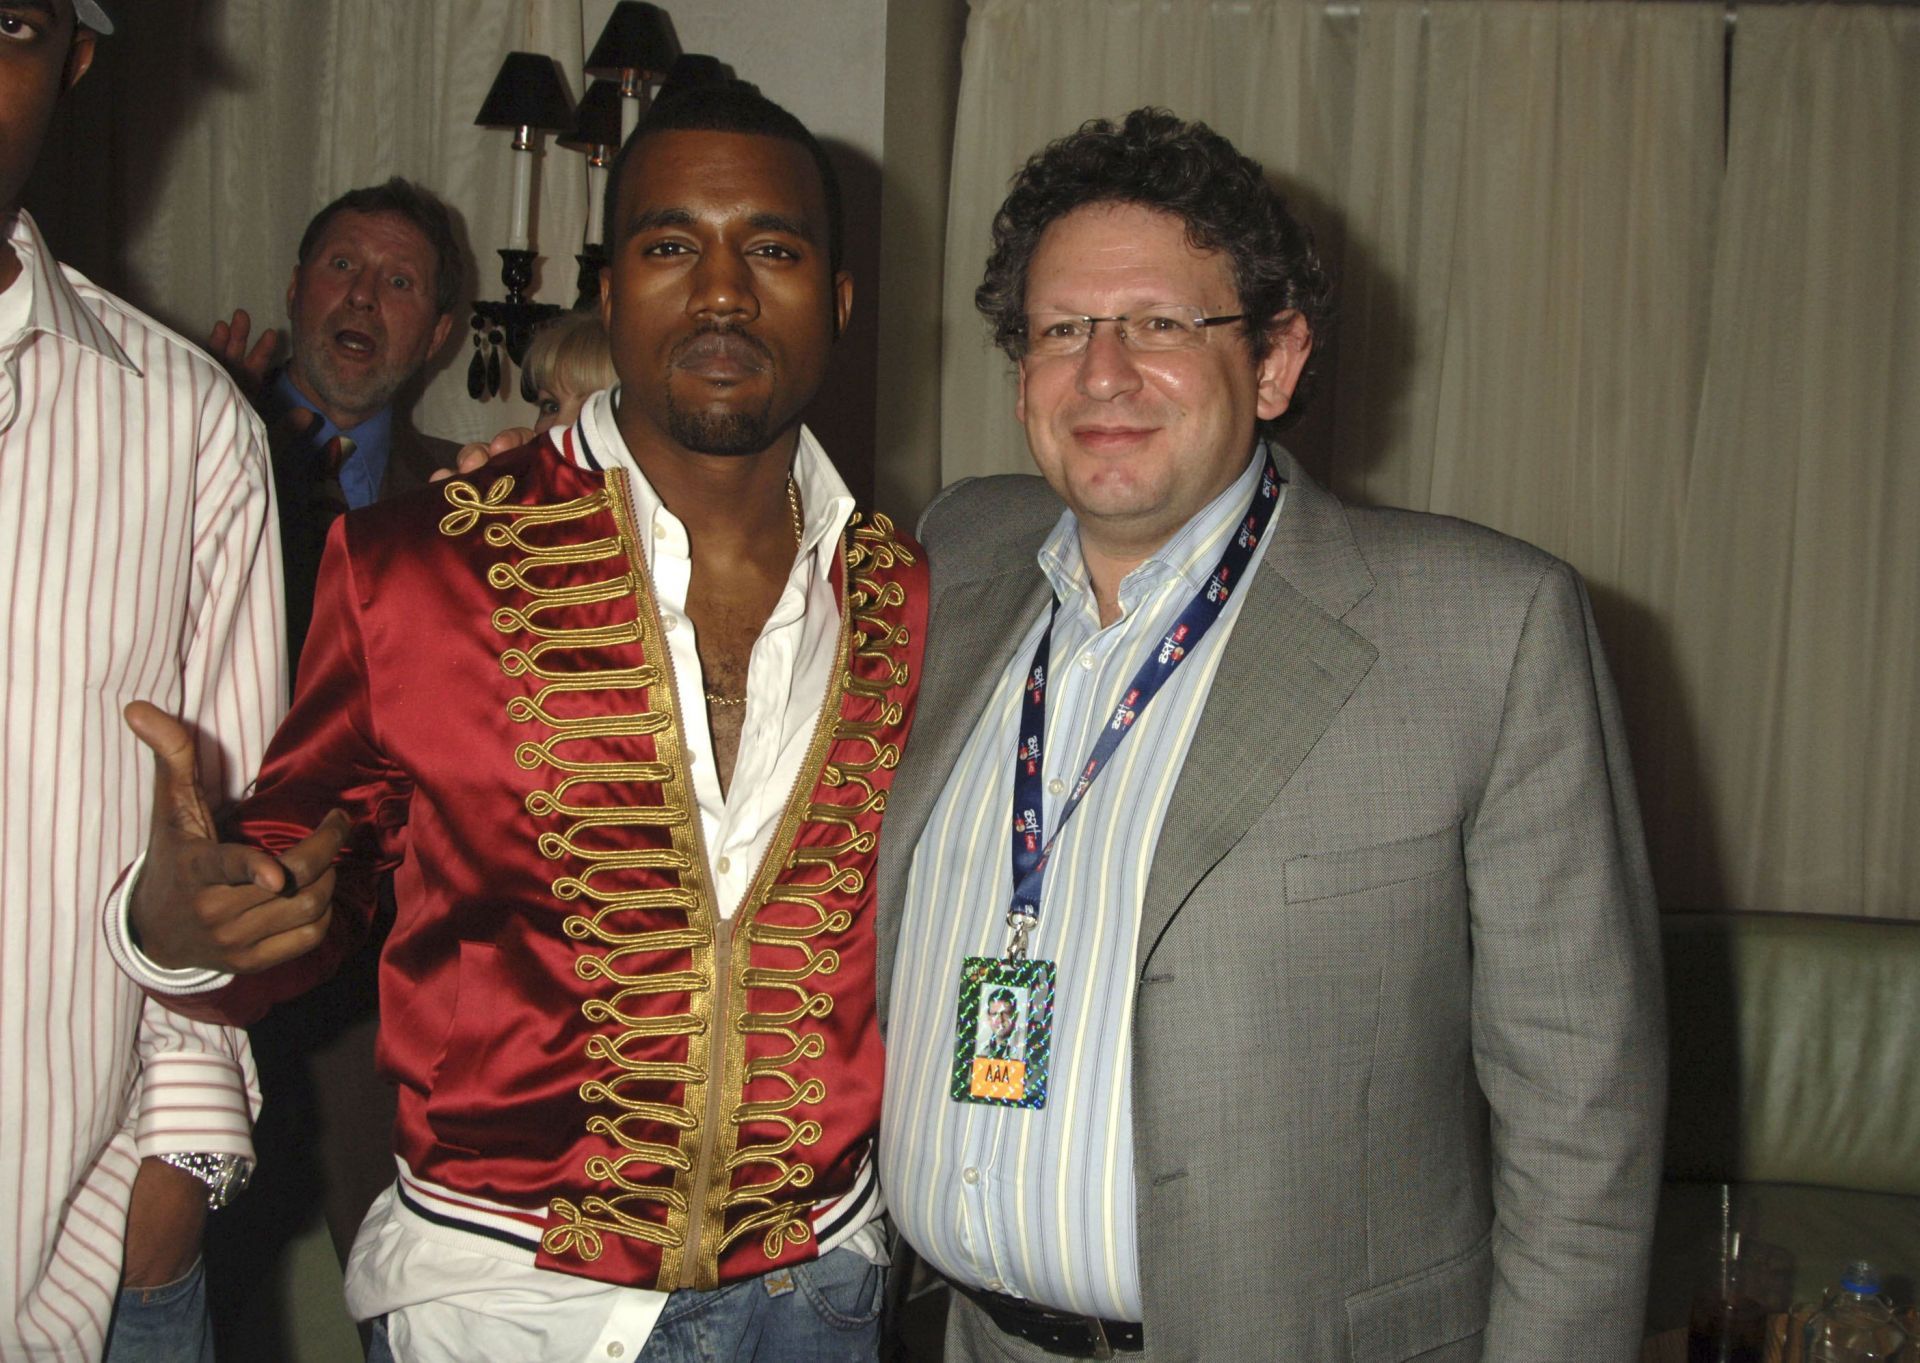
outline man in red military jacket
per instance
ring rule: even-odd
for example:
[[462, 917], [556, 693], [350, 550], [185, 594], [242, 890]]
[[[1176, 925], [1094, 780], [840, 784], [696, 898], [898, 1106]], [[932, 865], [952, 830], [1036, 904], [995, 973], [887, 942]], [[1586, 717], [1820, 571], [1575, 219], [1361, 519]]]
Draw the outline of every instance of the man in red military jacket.
[[912, 713], [926, 598], [917, 551], [884, 521], [853, 518], [845, 488], [800, 420], [851, 305], [832, 170], [806, 129], [747, 85], [729, 84], [658, 102], [609, 177], [611, 261], [601, 291], [621, 387], [592, 399], [578, 422], [465, 478], [347, 515], [332, 531], [297, 696], [226, 844], [213, 842], [181, 730], [151, 709], [128, 716], [160, 757], [160, 813], [131, 902], [132, 970], [183, 1013], [245, 1022], [324, 976], [372, 914], [378, 877], [392, 874], [399, 913], [381, 959], [381, 1068], [398, 1084], [397, 1181], [364, 1223], [348, 1271], [348, 1306], [376, 1324], [375, 1353], [404, 1360], [731, 1356], [836, 1359], [872, 1355], [881, 1276], [872, 1152], [881, 1083], [870, 887], [879, 814]]

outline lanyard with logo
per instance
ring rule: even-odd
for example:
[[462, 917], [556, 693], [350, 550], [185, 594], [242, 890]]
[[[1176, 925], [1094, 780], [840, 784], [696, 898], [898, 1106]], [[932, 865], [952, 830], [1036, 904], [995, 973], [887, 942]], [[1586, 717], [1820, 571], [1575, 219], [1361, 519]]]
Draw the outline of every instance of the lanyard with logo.
[[1041, 787], [1053, 612], [1039, 642], [1023, 686], [1022, 713], [1014, 767], [1012, 837], [1013, 894], [1006, 921], [1012, 933], [1005, 958], [969, 957], [963, 960], [951, 1094], [954, 1100], [1039, 1109], [1045, 1105], [1056, 967], [1053, 961], [1029, 958], [1028, 942], [1039, 921], [1046, 867], [1065, 828], [1144, 711], [1220, 617], [1270, 523], [1281, 487], [1271, 454], [1266, 455], [1251, 504], [1208, 577], [1134, 675], [1098, 737], [1059, 813], [1050, 838], [1043, 831]]

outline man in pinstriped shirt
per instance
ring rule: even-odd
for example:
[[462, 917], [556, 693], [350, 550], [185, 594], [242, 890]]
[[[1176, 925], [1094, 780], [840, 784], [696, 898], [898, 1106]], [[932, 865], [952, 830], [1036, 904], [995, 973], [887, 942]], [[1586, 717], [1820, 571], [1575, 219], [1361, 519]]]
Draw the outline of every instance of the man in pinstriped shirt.
[[251, 1157], [252, 1066], [242, 1034], [170, 1017], [120, 977], [99, 936], [98, 908], [144, 829], [145, 772], [137, 743], [116, 724], [117, 701], [151, 694], [192, 719], [205, 739], [200, 759], [212, 789], [254, 769], [277, 713], [282, 683], [279, 589], [262, 432], [231, 383], [208, 357], [55, 261], [18, 199], [56, 102], [89, 68], [96, 35], [113, 27], [94, 0], [8, 0], [0, 6], [0, 427], [0, 597], [8, 601], [0, 804], [0, 1199], [9, 1209], [10, 1236], [0, 1251], [0, 1359], [131, 1362], [212, 1359], [198, 1259], [205, 1213]]
[[[1294, 401], [1330, 292], [1309, 241], [1254, 165], [1207, 128], [1143, 109], [1118, 124], [1093, 122], [1032, 158], [1001, 208], [980, 304], [1019, 371], [1019, 414], [1043, 478], [989, 478], [951, 488], [924, 519], [934, 598], [919, 722], [888, 807], [877, 886], [888, 1070], [880, 1165], [897, 1226], [956, 1289], [948, 1323], [948, 1360], [1129, 1356], [1153, 1360], [1619, 1360], [1636, 1358], [1659, 1159], [1664, 1071], [1654, 906], [1616, 703], [1578, 577], [1542, 552], [1456, 520], [1342, 506], [1267, 437]], [[982, 1057], [976, 999], [1017, 983], [1031, 992], [1025, 1065]]]

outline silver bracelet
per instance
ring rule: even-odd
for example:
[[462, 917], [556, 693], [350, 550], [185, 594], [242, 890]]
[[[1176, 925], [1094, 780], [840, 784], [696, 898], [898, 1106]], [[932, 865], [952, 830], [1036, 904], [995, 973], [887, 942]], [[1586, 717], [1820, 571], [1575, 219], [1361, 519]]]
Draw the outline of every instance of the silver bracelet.
[[214, 1211], [227, 1206], [242, 1193], [250, 1182], [254, 1162], [240, 1155], [189, 1152], [185, 1153], [165, 1153], [158, 1156], [162, 1161], [191, 1175], [208, 1187], [208, 1207]]

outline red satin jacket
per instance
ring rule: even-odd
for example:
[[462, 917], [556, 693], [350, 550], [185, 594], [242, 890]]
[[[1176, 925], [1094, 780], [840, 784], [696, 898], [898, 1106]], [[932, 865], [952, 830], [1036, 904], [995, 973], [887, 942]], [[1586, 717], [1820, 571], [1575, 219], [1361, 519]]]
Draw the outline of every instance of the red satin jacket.
[[649, 587], [624, 474], [579, 469], [544, 440], [465, 478], [342, 517], [331, 532], [295, 701], [232, 834], [274, 850], [300, 839], [335, 805], [353, 816], [328, 942], [310, 955], [208, 994], [165, 1000], [183, 1012], [244, 1024], [331, 971], [372, 919], [379, 876], [392, 873], [398, 914], [381, 958], [379, 1067], [399, 1086], [396, 1150], [435, 1199], [428, 1216], [531, 1249], [539, 1266], [646, 1289], [707, 1288], [814, 1256], [870, 1195], [883, 1065], [874, 1007], [873, 865], [881, 813], [913, 711], [928, 593], [920, 550], [877, 516], [845, 535], [833, 581], [842, 602], [840, 654], [802, 776], [745, 902], [723, 922], [707, 881], [698, 810], [682, 753], [670, 658]]

